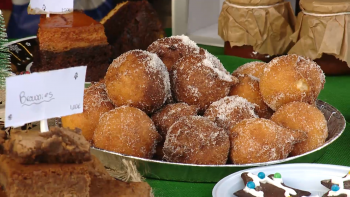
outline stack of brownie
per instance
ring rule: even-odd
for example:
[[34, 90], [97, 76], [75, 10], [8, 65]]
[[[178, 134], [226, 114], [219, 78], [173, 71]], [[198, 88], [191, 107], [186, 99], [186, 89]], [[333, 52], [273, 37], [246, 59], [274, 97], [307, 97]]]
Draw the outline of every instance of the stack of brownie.
[[151, 192], [150, 186], [146, 183], [126, 183], [116, 180], [109, 175], [103, 165], [94, 156], [90, 155], [90, 145], [81, 134], [80, 130], [72, 130], [56, 127], [52, 127], [49, 132], [44, 133], [34, 132], [24, 132], [20, 131], [11, 133], [11, 137], [7, 141], [1, 140], [0, 142], [5, 154], [0, 155], [0, 185], [3, 191], [0, 190], [0, 197], [4, 196], [11, 197], [19, 196], [34, 197], [49, 196], [53, 197], [66, 196], [79, 196], [83, 197], [96, 196], [104, 197], [113, 196], [149, 196]]

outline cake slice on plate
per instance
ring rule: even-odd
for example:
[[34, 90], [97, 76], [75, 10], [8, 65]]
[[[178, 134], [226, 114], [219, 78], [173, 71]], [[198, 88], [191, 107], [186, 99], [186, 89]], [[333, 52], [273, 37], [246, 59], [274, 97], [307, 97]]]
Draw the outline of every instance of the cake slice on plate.
[[44, 15], [41, 16], [37, 37], [39, 44], [39, 51], [34, 56], [33, 66], [31, 67], [31, 71], [36, 72], [53, 70], [78, 66], [87, 66], [86, 81], [98, 81], [103, 78], [109, 65], [109, 60], [111, 53], [111, 49], [108, 44], [103, 25], [83, 13], [84, 12], [75, 11], [72, 13], [61, 15], [51, 15], [48, 18]]

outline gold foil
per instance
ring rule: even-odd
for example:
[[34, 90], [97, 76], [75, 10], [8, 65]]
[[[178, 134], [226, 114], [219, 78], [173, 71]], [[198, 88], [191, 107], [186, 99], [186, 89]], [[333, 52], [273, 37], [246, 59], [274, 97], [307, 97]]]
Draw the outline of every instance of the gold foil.
[[[273, 5], [253, 8], [249, 7], [245, 8], [232, 6], [224, 2], [218, 22], [218, 33], [224, 41], [229, 41], [231, 46], [239, 46], [248, 45], [252, 46], [255, 51], [261, 54], [275, 55], [286, 54], [291, 47], [292, 41], [290, 38], [294, 31], [295, 22], [295, 18], [290, 2], [281, 2]], [[235, 3], [239, 1], [244, 2], [244, 0], [230, 0]], [[275, 0], [270, 2], [277, 2]]]

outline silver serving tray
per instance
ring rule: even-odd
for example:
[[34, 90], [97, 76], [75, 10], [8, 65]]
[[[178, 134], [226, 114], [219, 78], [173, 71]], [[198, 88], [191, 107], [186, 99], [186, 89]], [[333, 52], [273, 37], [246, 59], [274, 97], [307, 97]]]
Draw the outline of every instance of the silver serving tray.
[[91, 153], [100, 159], [101, 162], [108, 168], [115, 170], [120, 169], [120, 164], [126, 161], [130, 161], [134, 163], [141, 175], [147, 178], [178, 181], [195, 182], [217, 182], [228, 175], [241, 170], [254, 167], [263, 166], [286, 163], [310, 163], [314, 162], [322, 156], [326, 152], [326, 148], [338, 138], [339, 138], [344, 131], [346, 126], [346, 122], [344, 117], [337, 109], [325, 102], [318, 100], [316, 103], [317, 107], [322, 111], [327, 121], [329, 136], [324, 145], [314, 150], [304, 154], [285, 159], [261, 163], [238, 165], [233, 164], [221, 165], [202, 165], [188, 164], [174, 163], [163, 161], [147, 159], [131, 156], [121, 154], [92, 147], [91, 149]]

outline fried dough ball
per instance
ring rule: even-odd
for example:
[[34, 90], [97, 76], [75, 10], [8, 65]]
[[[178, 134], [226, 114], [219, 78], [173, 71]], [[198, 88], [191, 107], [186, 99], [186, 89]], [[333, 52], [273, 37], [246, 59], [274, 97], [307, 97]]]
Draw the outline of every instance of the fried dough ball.
[[306, 132], [308, 136], [306, 140], [300, 143], [296, 144], [293, 150], [290, 155], [293, 156], [302, 154], [315, 149], [323, 145], [328, 137], [328, 133], [327, 122], [323, 114], [317, 107], [301, 102], [293, 102], [282, 106], [277, 110], [271, 118], [271, 120], [284, 127], [295, 130], [300, 130]]
[[164, 155], [163, 152], [163, 147], [164, 143], [167, 133], [168, 129], [177, 121], [182, 117], [187, 116], [193, 116], [197, 115], [199, 107], [195, 106], [191, 106], [185, 103], [176, 103], [174, 104], [169, 104], [164, 107], [153, 115], [151, 117], [158, 131], [162, 137], [163, 138], [161, 142], [157, 144], [156, 151], [156, 158], [158, 159], [162, 159]]
[[157, 132], [153, 122], [144, 112], [137, 108], [126, 106], [122, 106], [108, 112], [102, 115], [93, 136], [94, 145], [98, 148], [123, 154], [145, 158], [151, 158], [155, 152], [155, 147], [157, 143], [161, 140], [161, 136]]
[[266, 119], [260, 119], [247, 119], [242, 121], [231, 128], [229, 135], [231, 144], [230, 155], [229, 157], [232, 162], [236, 164], [242, 164], [266, 162], [276, 160], [285, 159], [292, 150], [295, 144], [302, 141], [306, 139], [306, 135], [304, 132], [296, 131], [291, 130], [280, 126], [270, 120]]
[[229, 137], [226, 131], [216, 125], [207, 118], [199, 116], [188, 116], [182, 118], [171, 126], [167, 134], [163, 149], [164, 155], [164, 159], [170, 162], [185, 163], [192, 164], [215, 165], [226, 164], [230, 146]]
[[87, 141], [91, 142], [95, 128], [97, 127], [100, 116], [106, 112], [110, 111], [110, 110], [114, 109], [114, 106], [107, 96], [107, 94], [105, 91], [105, 84], [99, 82], [93, 84], [89, 87], [84, 90], [84, 96], [83, 113], [75, 114], [67, 116], [62, 117], [61, 119], [63, 127], [72, 129], [79, 128], [82, 130], [82, 135], [85, 137]]
[[157, 56], [158, 55], [145, 51], [137, 50], [133, 50], [123, 54], [114, 60], [109, 67], [105, 77], [106, 90], [109, 97], [116, 106], [129, 105], [141, 109], [147, 113], [151, 113], [161, 108], [167, 99], [171, 97], [169, 74], [165, 66]]
[[171, 104], [167, 105], [160, 110], [154, 114], [151, 117], [159, 133], [165, 138], [166, 135], [169, 128], [177, 121], [182, 117], [185, 116], [193, 116], [197, 115], [198, 111], [199, 108], [197, 106], [189, 105], [185, 103], [174, 103], [176, 104]]
[[319, 66], [313, 61], [297, 55], [284, 55], [286, 56], [281, 56], [274, 59], [267, 65], [260, 80], [260, 91], [265, 103], [275, 111], [281, 106], [290, 102], [296, 101], [305, 102], [310, 104], [314, 104], [321, 90], [323, 89], [325, 81], [325, 75]]
[[246, 99], [250, 102], [256, 104], [255, 110], [259, 117], [268, 119], [272, 116], [273, 112], [273, 110], [268, 107], [263, 100], [263, 99], [260, 93], [259, 83], [259, 79], [250, 75], [249, 75], [243, 74], [245, 75], [237, 75], [238, 80], [239, 78], [239, 83], [233, 86], [232, 87], [230, 91], [229, 96], [236, 95], [242, 97]]
[[228, 130], [233, 126], [244, 119], [257, 118], [259, 117], [254, 113], [255, 105], [249, 102], [244, 98], [237, 96], [228, 96], [230, 97], [225, 97], [211, 104], [204, 114], [204, 117], [206, 117], [217, 124], [218, 126], [227, 130]]
[[263, 75], [264, 69], [265, 69], [267, 64], [264, 62], [254, 61], [245, 64], [237, 68], [232, 74], [235, 76], [246, 74], [244, 75], [250, 75], [259, 79]]
[[238, 79], [235, 77], [230, 75], [228, 71], [223, 66], [219, 60], [207, 51], [206, 50], [204, 55], [188, 55], [179, 60], [173, 67], [170, 73], [174, 99], [179, 102], [185, 102], [190, 105], [198, 105], [202, 112], [212, 103], [228, 95], [229, 92], [232, 85], [238, 83]]
[[163, 61], [169, 71], [170, 71], [172, 67], [178, 60], [184, 56], [191, 54], [199, 54], [201, 50], [200, 49], [194, 41], [190, 40], [190, 38], [184, 35], [180, 35], [182, 36], [173, 36], [160, 39], [157, 40], [150, 45], [147, 49], [147, 51], [157, 54], [159, 58]]

